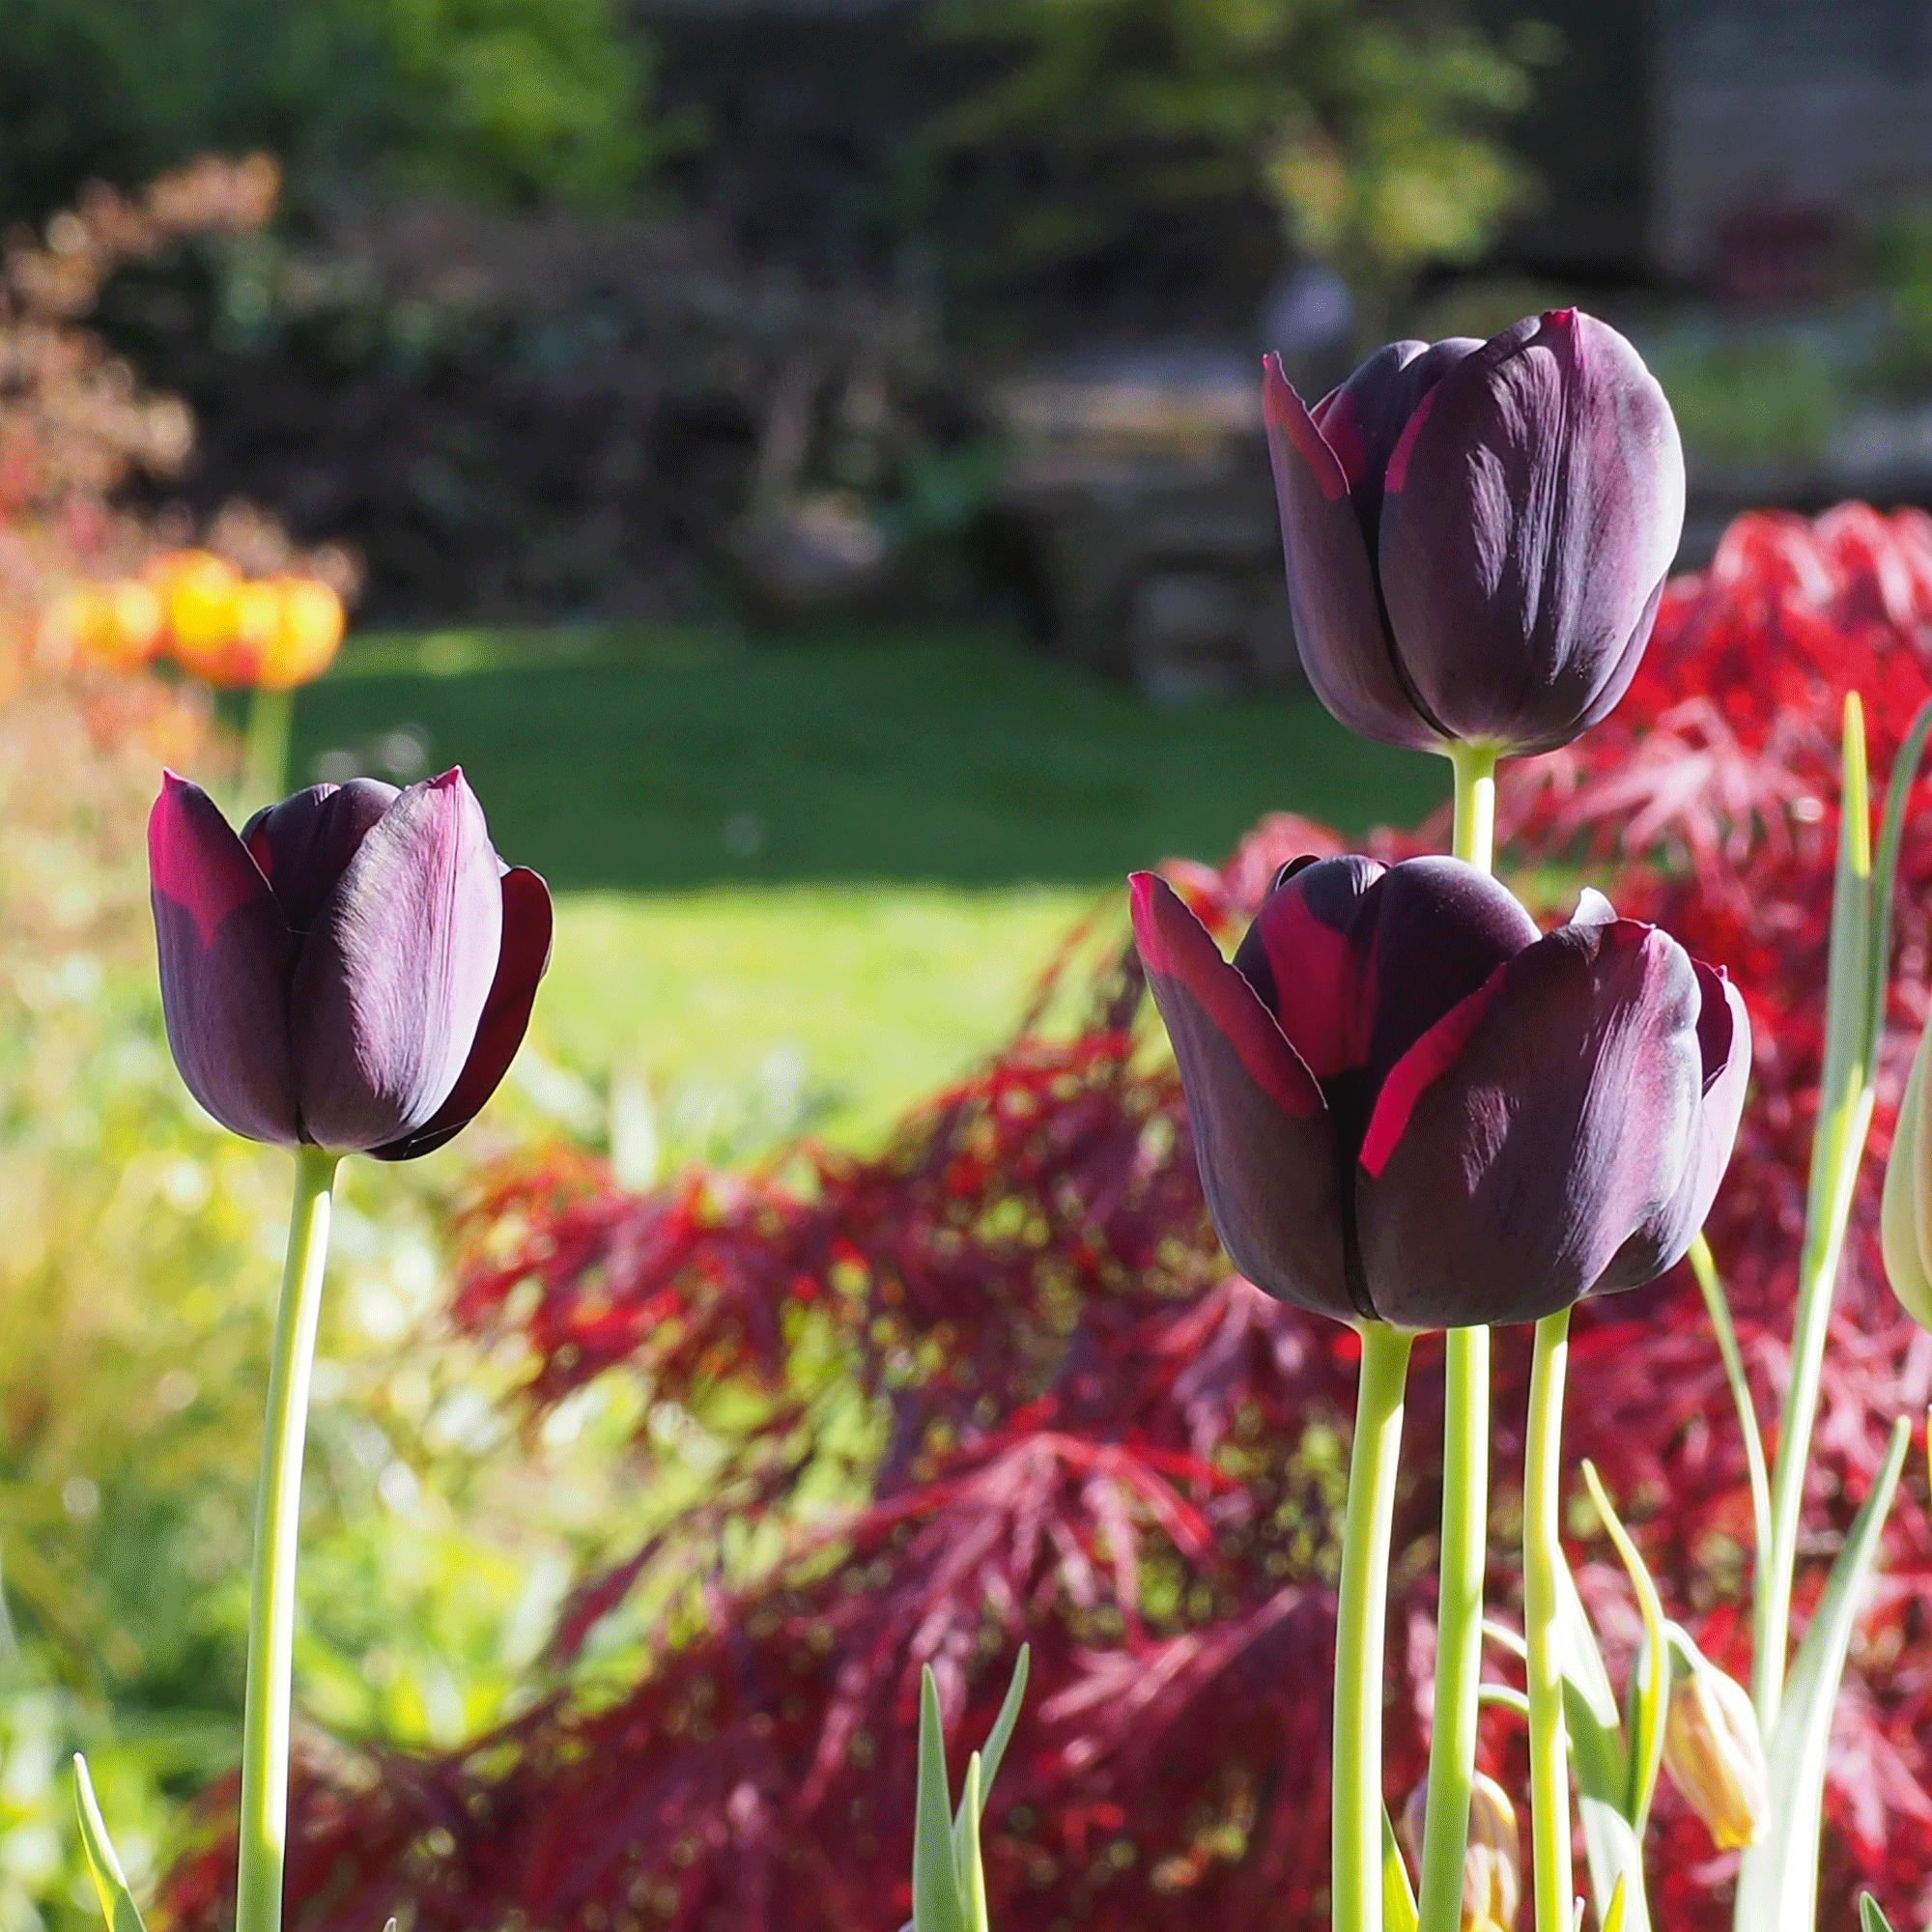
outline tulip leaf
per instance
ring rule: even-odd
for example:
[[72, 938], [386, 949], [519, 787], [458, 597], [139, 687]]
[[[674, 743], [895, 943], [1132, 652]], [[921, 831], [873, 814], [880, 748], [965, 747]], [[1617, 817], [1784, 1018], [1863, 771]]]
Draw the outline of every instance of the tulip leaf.
[[1627, 1894], [1625, 1875], [1620, 1871], [1602, 1918], [1602, 1932], [1623, 1932]]
[[1928, 700], [1918, 711], [1895, 756], [1889, 778], [1881, 833], [1871, 879], [1869, 976], [1867, 999], [1868, 1037], [1864, 1061], [1873, 1065], [1885, 1020], [1887, 981], [1889, 976], [1893, 887], [1906, 810], [1928, 738], [1932, 733], [1932, 700]]
[[1886, 1916], [1871, 1893], [1866, 1891], [1860, 1894], [1859, 1907], [1861, 1932], [1891, 1932], [1891, 1928]]
[[145, 1932], [144, 1921], [134, 1902], [123, 1867], [100, 1812], [84, 1757], [77, 1753], [73, 1760], [77, 1815], [82, 1844], [100, 1905], [112, 1932]]
[[1738, 1877], [1737, 1923], [1760, 1932], [1811, 1932], [1816, 1922], [1820, 1827], [1832, 1718], [1860, 1608], [1879, 1554], [1882, 1529], [1902, 1469], [1911, 1431], [1902, 1417], [1895, 1423], [1885, 1462], [1838, 1553], [1786, 1682], [1774, 1736], [1766, 1742], [1770, 1782], [1770, 1809], [1754, 1842], [1744, 1854]]
[[1625, 1812], [1631, 1771], [1616, 1696], [1567, 1562], [1559, 1559], [1557, 1571], [1565, 1716], [1591, 1886], [1600, 1924], [1605, 1923], [1611, 1901], [1622, 1885], [1625, 1932], [1650, 1932], [1643, 1880], [1641, 1844]]
[[1633, 1668], [1628, 1700], [1629, 1758], [1624, 1813], [1641, 1839], [1661, 1768], [1670, 1686], [1662, 1610], [1655, 1584], [1639, 1552], [1611, 1505], [1594, 1464], [1586, 1458], [1581, 1465], [1586, 1487], [1630, 1577], [1642, 1618], [1646, 1641]]
[[983, 1747], [983, 1773], [980, 1787], [981, 1804], [996, 1777], [1018, 1719], [1030, 1674], [1030, 1646], [1023, 1644], [1020, 1648], [1003, 1704]]
[[979, 1828], [982, 1795], [980, 1752], [974, 1751], [969, 1758], [960, 1803], [955, 1816], [952, 1838], [953, 1861], [958, 1899], [969, 1932], [987, 1932], [987, 1910]]
[[1385, 1804], [1382, 1808], [1382, 1893], [1384, 1932], [1418, 1932], [1419, 1919], [1417, 1904], [1408, 1872]]
[[971, 1932], [961, 1899], [954, 1856], [941, 1712], [934, 1674], [928, 1664], [922, 1672], [912, 1889], [914, 1932]]

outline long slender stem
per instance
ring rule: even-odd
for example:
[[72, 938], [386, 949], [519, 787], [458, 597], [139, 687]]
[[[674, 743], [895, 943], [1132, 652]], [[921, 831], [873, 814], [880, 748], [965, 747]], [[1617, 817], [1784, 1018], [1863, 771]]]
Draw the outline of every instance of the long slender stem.
[[1332, 1932], [1380, 1932], [1382, 1921], [1381, 1868], [1383, 1802], [1381, 1789], [1384, 1634], [1391, 1528], [1410, 1336], [1373, 1321], [1363, 1325], [1356, 1422], [1351, 1451], [1337, 1613], [1333, 1767], [1332, 1864]]
[[1527, 1420], [1524, 1490], [1523, 1561], [1536, 1932], [1571, 1932], [1573, 1889], [1568, 1768], [1560, 1658], [1557, 1641], [1562, 1409], [1567, 1370], [1569, 1309], [1543, 1318], [1536, 1325]]
[[[1434, 1708], [1418, 1911], [1421, 1932], [1457, 1932], [1460, 1926], [1478, 1722], [1484, 1583], [1487, 1564], [1490, 1407], [1490, 1340], [1487, 1327], [1450, 1329], [1445, 1344], [1443, 1484]], [[1454, 778], [1453, 856], [1488, 873], [1493, 863], [1495, 748], [1457, 742], [1448, 748]]]
[[1461, 1925], [1468, 1826], [1478, 1725], [1484, 1585], [1487, 1564], [1490, 1334], [1486, 1326], [1449, 1330], [1445, 1353], [1445, 1426], [1435, 1696], [1419, 1907], [1420, 1932], [1457, 1932]]
[[304, 1147], [298, 1151], [295, 1191], [270, 1380], [256, 1521], [243, 1729], [236, 1932], [280, 1932], [283, 1903], [296, 1575], [302, 1456], [337, 1154]]
[[1689, 1259], [1716, 1336], [1738, 1415], [1747, 1461], [1753, 1515], [1752, 1595], [1753, 1658], [1760, 1659], [1767, 1653], [1768, 1579], [1766, 1568], [1773, 1546], [1771, 1495], [1760, 1427], [1729, 1310], [1709, 1245], [1701, 1233], [1692, 1239]]
[[292, 724], [292, 692], [258, 687], [250, 693], [244, 739], [242, 780], [242, 817], [263, 806], [278, 802], [284, 794]]

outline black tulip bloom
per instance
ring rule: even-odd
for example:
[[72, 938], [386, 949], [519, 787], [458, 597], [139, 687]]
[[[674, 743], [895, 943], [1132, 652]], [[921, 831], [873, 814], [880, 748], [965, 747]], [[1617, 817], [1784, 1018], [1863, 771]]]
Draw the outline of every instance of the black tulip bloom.
[[1312, 688], [1338, 720], [1363, 737], [1421, 750], [1461, 739], [1522, 754], [1560, 747], [1609, 712], [1639, 664], [1681, 531], [1686, 489], [1681, 444], [1667, 400], [1633, 347], [1612, 328], [1580, 311], [1559, 310], [1521, 322], [1491, 340], [1401, 341], [1382, 348], [1310, 412], [1268, 357], [1264, 392], [1297, 646]]
[[1463, 862], [1428, 857], [1387, 868], [1366, 858], [1345, 857], [1286, 867], [1231, 964], [1175, 892], [1151, 873], [1132, 880], [1136, 943], [1176, 1050], [1207, 1202], [1227, 1253], [1246, 1277], [1276, 1297], [1350, 1322], [1376, 1319], [1409, 1330], [1524, 1321], [1653, 1279], [1685, 1254], [1712, 1202], [1736, 1135], [1750, 1058], [1748, 1022], [1737, 990], [1657, 927], [1617, 918], [1605, 898], [1587, 891], [1572, 923], [1545, 936], [1508, 890]]
[[153, 900], [167, 1035], [178, 1067], [194, 1097], [222, 1124], [256, 1141], [366, 1151], [381, 1159], [410, 1159], [437, 1149], [469, 1122], [494, 1092], [522, 1041], [552, 944], [552, 907], [544, 881], [526, 868], [505, 868], [493, 850], [481, 808], [458, 769], [403, 790], [370, 780], [314, 786], [252, 816], [239, 838], [202, 788], [168, 773], [148, 825]]

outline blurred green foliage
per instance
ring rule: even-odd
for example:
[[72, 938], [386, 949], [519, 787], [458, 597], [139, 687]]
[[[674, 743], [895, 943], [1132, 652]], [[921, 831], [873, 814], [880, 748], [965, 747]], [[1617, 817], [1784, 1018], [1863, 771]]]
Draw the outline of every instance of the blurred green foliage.
[[1651, 355], [1652, 365], [1672, 405], [1687, 451], [1693, 461], [1747, 464], [1803, 460], [1820, 455], [1844, 414], [1847, 384], [1833, 359], [1816, 344], [1797, 333], [1768, 333], [1762, 335], [1723, 334], [1706, 340], [1660, 344]]
[[355, 183], [448, 189], [513, 204], [551, 199], [598, 206], [620, 198], [640, 182], [665, 138], [645, 105], [652, 68], [650, 43], [625, 24], [615, 0], [309, 0], [292, 7], [273, 0], [11, 0], [0, 43], [0, 216], [37, 217], [68, 200], [81, 181], [95, 174], [127, 186], [207, 149], [270, 148], [284, 160], [298, 190]]
[[1553, 51], [1533, 35], [1505, 46], [1482, 38], [1436, 8], [1379, 5], [1371, 0], [947, 0], [939, 15], [943, 32], [1008, 43], [1016, 57], [1007, 74], [941, 125], [945, 139], [967, 146], [1020, 139], [1034, 143], [1050, 164], [1016, 209], [1010, 243], [1022, 255], [1085, 246], [1146, 221], [1181, 220], [1200, 204], [1259, 197], [1274, 207], [1296, 247], [1334, 266], [1359, 290], [1385, 294], [1425, 263], [1471, 259], [1526, 185], [1520, 168], [1498, 142], [1499, 128], [1528, 99], [1530, 68]]

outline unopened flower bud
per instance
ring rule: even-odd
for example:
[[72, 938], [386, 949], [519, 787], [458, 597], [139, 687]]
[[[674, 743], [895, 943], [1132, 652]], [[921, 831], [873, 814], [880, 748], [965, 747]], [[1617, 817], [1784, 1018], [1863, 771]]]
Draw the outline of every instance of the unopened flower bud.
[[[1506, 1792], [1495, 1780], [1477, 1771], [1472, 1785], [1464, 1866], [1461, 1932], [1513, 1932], [1520, 1899], [1520, 1843], [1514, 1808]], [[1405, 1805], [1401, 1827], [1402, 1839], [1418, 1873], [1422, 1864], [1428, 1786], [1418, 1785]]]
[[1754, 1709], [1747, 1690], [1705, 1659], [1686, 1637], [1676, 1637], [1672, 1644], [1681, 1673], [1673, 1683], [1664, 1733], [1662, 1759], [1671, 1779], [1723, 1851], [1752, 1844], [1769, 1809], [1768, 1770]]

